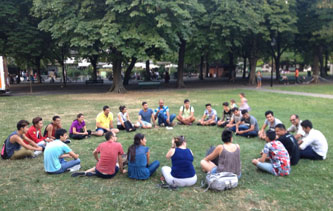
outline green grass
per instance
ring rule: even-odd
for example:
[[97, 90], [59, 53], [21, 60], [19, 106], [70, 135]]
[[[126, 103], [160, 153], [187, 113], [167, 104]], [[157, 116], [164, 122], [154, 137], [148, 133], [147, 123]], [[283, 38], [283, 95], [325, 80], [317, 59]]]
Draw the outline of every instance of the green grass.
[[[188, 146], [194, 153], [194, 165], [199, 179], [195, 186], [179, 189], [175, 191], [157, 188], [161, 174], [160, 169], [147, 181], [140, 181], [132, 180], [121, 174], [110, 180], [105, 180], [97, 178], [72, 178], [69, 173], [58, 175], [46, 175], [43, 170], [43, 157], [14, 161], [0, 161], [1, 170], [0, 185], [1, 189], [0, 210], [64, 209], [81, 210], [101, 209], [116, 210], [214, 210], [301, 210], [327, 210], [333, 206], [332, 181], [332, 149], [328, 153], [326, 161], [317, 161], [301, 160], [298, 165], [292, 168], [291, 175], [286, 177], [275, 177], [259, 171], [251, 164], [251, 160], [258, 157], [264, 145], [263, 140], [234, 137], [234, 142], [241, 145], [242, 177], [237, 188], [232, 190], [221, 192], [208, 191], [204, 193], [200, 186], [200, 182], [205, 176], [200, 169], [200, 162], [209, 146], [220, 144], [221, 129], [216, 127], [200, 127], [195, 125], [190, 127], [184, 126], [176, 126], [173, 131], [163, 128], [148, 130], [138, 130], [146, 135], [147, 143], [151, 151], [151, 160], [159, 160], [162, 166], [172, 164], [164, 157], [170, 146], [171, 138], [178, 135], [184, 135], [188, 141]], [[114, 115], [118, 113], [118, 106], [122, 104], [127, 106], [132, 120], [136, 120], [139, 109], [143, 100], [147, 101], [151, 108], [155, 108], [160, 98], [165, 99], [165, 103], [169, 106], [172, 113], [176, 113], [185, 98], [189, 98], [195, 108], [195, 117], [200, 118], [204, 110], [204, 104], [210, 102], [221, 116], [222, 110], [221, 102], [228, 101], [233, 98], [239, 101], [238, 93], [244, 91], [240, 89], [226, 90], [190, 90], [151, 92], [132, 92], [124, 95], [98, 94], [9, 97], [0, 97], [0, 137], [3, 141], [15, 128], [16, 122], [21, 119], [26, 119], [30, 121], [33, 117], [41, 115], [47, 124], [55, 114], [62, 116], [63, 127], [68, 128], [78, 112], [84, 112], [89, 129], [94, 129], [94, 119], [104, 105], [109, 105]], [[302, 119], [310, 119], [316, 128], [322, 131], [328, 139], [330, 147], [333, 143], [331, 137], [333, 136], [331, 115], [333, 111], [331, 104], [333, 100], [268, 93], [257, 91], [246, 91], [247, 98], [252, 109], [251, 114], [257, 118], [261, 127], [264, 120], [264, 112], [269, 109], [273, 110], [277, 117], [289, 126], [289, 116], [293, 113], [298, 113]], [[91, 153], [104, 138], [93, 137], [86, 140], [72, 142], [70, 146], [80, 157], [83, 170], [93, 167], [96, 163]], [[118, 141], [122, 144], [125, 151], [133, 141], [133, 133], [121, 132], [118, 136]]]
[[275, 89], [287, 91], [292, 91], [301, 92], [312, 93], [325, 94], [329, 94], [333, 95], [333, 84], [312, 84], [308, 85], [293, 85], [279, 86], [272, 88]]

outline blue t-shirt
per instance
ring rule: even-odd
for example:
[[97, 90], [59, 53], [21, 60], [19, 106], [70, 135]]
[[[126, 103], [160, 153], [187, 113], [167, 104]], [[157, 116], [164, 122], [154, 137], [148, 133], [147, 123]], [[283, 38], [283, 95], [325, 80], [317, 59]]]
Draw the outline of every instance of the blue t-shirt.
[[129, 154], [128, 171], [128, 175], [130, 178], [137, 179], [148, 179], [150, 175], [150, 172], [148, 168], [147, 167], [147, 152], [149, 151], [149, 147], [144, 146], [140, 145], [140, 146], [136, 148], [135, 161], [133, 162], [129, 161], [131, 160], [131, 158]]
[[68, 153], [72, 151], [67, 145], [60, 140], [55, 140], [47, 144], [44, 153], [44, 168], [46, 172], [55, 172], [61, 169], [61, 164], [59, 158], [62, 155]]
[[169, 110], [168, 106], [163, 106], [162, 110], [160, 107], [159, 107], [154, 110], [154, 114], [156, 114], [158, 110], [160, 110], [159, 114], [163, 114], [165, 116], [168, 114], [166, 113], [170, 111]]
[[139, 115], [140, 115], [142, 120], [149, 123], [151, 122], [151, 117], [153, 113], [153, 110], [149, 108], [147, 111], [142, 110], [144, 109], [140, 110]]
[[171, 175], [176, 178], [189, 178], [194, 176], [195, 174], [195, 170], [192, 163], [193, 161], [193, 156], [190, 150], [188, 149], [184, 149], [176, 148], [175, 151], [174, 155], [171, 157], [172, 163], [172, 168]]

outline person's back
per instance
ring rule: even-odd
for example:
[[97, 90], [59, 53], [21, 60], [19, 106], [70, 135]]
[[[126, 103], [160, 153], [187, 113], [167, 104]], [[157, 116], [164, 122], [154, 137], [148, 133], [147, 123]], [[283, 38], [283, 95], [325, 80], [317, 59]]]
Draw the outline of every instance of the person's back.
[[149, 150], [149, 148], [141, 145], [136, 148], [135, 157], [135, 159], [132, 163], [131, 158], [130, 154], [128, 160], [129, 160], [128, 165], [128, 175], [130, 178], [139, 179], [145, 179], [149, 178], [150, 174], [149, 169], [145, 167], [147, 167], [147, 153]]
[[100, 172], [111, 175], [115, 173], [115, 168], [117, 161], [118, 155], [124, 154], [123, 153], [122, 145], [120, 143], [111, 141], [107, 141], [102, 143], [98, 146], [96, 150], [100, 153], [100, 157], [99, 160], [96, 165], [96, 169]]
[[264, 150], [265, 153], [268, 154], [274, 169], [275, 174], [276, 176], [280, 176], [289, 175], [290, 173], [290, 158], [288, 152], [284, 146], [280, 141], [275, 140], [268, 143], [266, 143]]
[[61, 164], [59, 159], [61, 155], [67, 153], [71, 151], [71, 149], [64, 143], [61, 140], [57, 139], [47, 144], [44, 151], [44, 167], [46, 172], [55, 172], [59, 170], [61, 168]]
[[233, 146], [228, 148], [227, 150], [224, 144], [223, 147], [221, 154], [219, 156], [218, 161], [217, 172], [231, 172], [240, 176], [241, 170], [240, 151], [239, 147], [237, 145], [233, 144]]
[[288, 133], [286, 133], [286, 134], [279, 137], [278, 140], [279, 141], [283, 144], [286, 149], [287, 150], [290, 157], [290, 161], [291, 165], [296, 165], [298, 162], [300, 157], [300, 153], [299, 148], [297, 142], [297, 141], [294, 136]]
[[183, 149], [179, 148], [175, 148], [175, 152], [171, 158], [172, 162], [172, 168], [171, 175], [176, 178], [186, 178], [193, 177], [195, 174], [195, 170], [192, 163], [193, 161], [193, 157], [192, 153], [189, 148]]
[[303, 138], [303, 142], [300, 146], [300, 147], [303, 151], [306, 147], [311, 146], [314, 151], [319, 155], [322, 156], [322, 159], [326, 159], [327, 152], [328, 150], [328, 146], [327, 141], [324, 135], [318, 130], [312, 128], [308, 134]]

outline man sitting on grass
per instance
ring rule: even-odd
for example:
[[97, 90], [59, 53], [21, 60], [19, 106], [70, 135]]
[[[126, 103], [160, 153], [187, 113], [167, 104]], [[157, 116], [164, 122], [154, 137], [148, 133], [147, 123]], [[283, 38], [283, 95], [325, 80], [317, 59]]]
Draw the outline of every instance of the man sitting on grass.
[[103, 111], [98, 114], [96, 118], [96, 131], [95, 135], [98, 136], [102, 136], [107, 132], [112, 131], [110, 132], [118, 133], [119, 131], [118, 129], [114, 128], [113, 127], [113, 115], [110, 111], [110, 110], [109, 106], [104, 106], [103, 109]]
[[[123, 162], [122, 155], [124, 154], [123, 149], [121, 144], [117, 142], [117, 138], [115, 134], [111, 132], [106, 132], [105, 137], [106, 141], [98, 145], [98, 146], [93, 153], [94, 157], [97, 161], [96, 166], [83, 172], [76, 172], [72, 174], [72, 177], [83, 176], [95, 176], [107, 179], [115, 176], [120, 169], [120, 173], [126, 173], [127, 171], [123, 169]], [[98, 153], [100, 155], [98, 158]], [[118, 159], [118, 164], [116, 163]], [[119, 163], [119, 168], [118, 166]]]
[[227, 102], [225, 102], [221, 105], [223, 105], [223, 114], [222, 119], [217, 122], [217, 124], [218, 126], [223, 128], [230, 122], [232, 113], [231, 109], [229, 107], [229, 103]]
[[241, 113], [242, 113], [242, 117], [241, 121], [236, 124], [236, 135], [238, 135], [246, 137], [255, 137], [258, 135], [258, 131], [259, 129], [258, 124], [256, 118], [249, 114], [247, 110], [242, 110]]
[[209, 103], [205, 105], [206, 109], [202, 117], [199, 121], [198, 125], [207, 126], [215, 126], [217, 122], [217, 113], [215, 109], [213, 109], [210, 103]]
[[25, 120], [20, 120], [17, 124], [17, 131], [14, 132], [9, 135], [5, 142], [5, 150], [1, 152], [2, 157], [5, 159], [9, 159], [13, 160], [18, 159], [22, 159], [28, 157], [32, 157], [34, 156], [34, 152], [33, 150], [42, 152], [43, 148], [39, 146], [37, 146], [33, 141], [33, 145], [26, 144], [23, 140], [24, 140], [24, 136], [23, 135], [27, 133], [28, 129], [29, 122]]
[[179, 124], [190, 125], [195, 121], [194, 112], [194, 108], [190, 105], [190, 101], [187, 99], [184, 100], [184, 105], [180, 107], [178, 116], [177, 117], [178, 122], [179, 120]]
[[[55, 138], [55, 131], [58, 129], [62, 128], [61, 123], [61, 121], [60, 116], [53, 116], [52, 121], [52, 123], [48, 124], [46, 127], [44, 131], [44, 137], [47, 137], [54, 140]], [[72, 142], [69, 139], [64, 142], [64, 143], [68, 144]]]
[[[288, 152], [280, 141], [275, 140], [276, 136], [275, 132], [270, 130], [269, 129], [266, 133], [265, 139], [266, 143], [262, 153], [261, 157], [257, 159], [253, 159], [252, 162], [259, 169], [274, 175], [277, 176], [285, 176], [290, 174], [290, 160]], [[266, 162], [266, 159], [269, 159], [269, 162]]]
[[[65, 129], [58, 129], [55, 133], [55, 140], [47, 144], [44, 153], [44, 166], [45, 172], [52, 174], [60, 174], [75, 166], [79, 169], [80, 162], [79, 155], [74, 153], [64, 142], [66, 141], [68, 137], [67, 132]], [[73, 158], [73, 160], [67, 161], [66, 162], [64, 158]]]
[[154, 118], [155, 120], [158, 119], [158, 125], [161, 126], [173, 126], [174, 124], [172, 123], [176, 116], [175, 114], [170, 114], [169, 112], [169, 108], [168, 106], [164, 106], [164, 102], [161, 98], [161, 100], [159, 100], [159, 107], [154, 110]]
[[296, 114], [292, 114], [290, 117], [290, 121], [292, 125], [287, 129], [288, 132], [292, 132], [296, 135], [293, 136], [298, 140], [299, 140], [305, 136], [305, 132], [303, 130], [302, 125], [301, 127], [302, 120], [300, 120], [298, 115]]
[[234, 132], [236, 131], [236, 124], [241, 121], [242, 117], [242, 115], [238, 107], [235, 107], [231, 109], [232, 115], [230, 122], [225, 126]]
[[155, 123], [154, 113], [152, 109], [148, 108], [148, 106], [147, 102], [142, 102], [142, 110], [140, 110], [138, 118], [138, 122], [136, 123], [136, 127], [140, 127], [144, 129], [148, 129], [152, 128], [152, 121], [156, 128], [158, 126]]
[[328, 150], [328, 146], [327, 141], [324, 135], [318, 130], [313, 129], [312, 123], [308, 120], [304, 120], [301, 124], [302, 127], [306, 134], [304, 138], [298, 142], [300, 149], [300, 157], [305, 159], [318, 160], [322, 160], [326, 159], [326, 155]]
[[290, 158], [291, 165], [296, 165], [298, 162], [300, 157], [300, 153], [299, 148], [297, 141], [293, 135], [288, 133], [286, 130], [285, 126], [283, 124], [279, 124], [275, 126], [275, 131], [277, 136], [278, 136], [277, 140], [281, 142], [287, 150], [289, 154]]
[[278, 124], [282, 124], [282, 122], [278, 119], [274, 117], [274, 113], [273, 112], [269, 110], [270, 111], [266, 111], [265, 114], [266, 119], [263, 126], [262, 127], [258, 134], [260, 139], [266, 140], [265, 139], [266, 134], [265, 129], [268, 125], [269, 126], [269, 130], [275, 131], [275, 126]]

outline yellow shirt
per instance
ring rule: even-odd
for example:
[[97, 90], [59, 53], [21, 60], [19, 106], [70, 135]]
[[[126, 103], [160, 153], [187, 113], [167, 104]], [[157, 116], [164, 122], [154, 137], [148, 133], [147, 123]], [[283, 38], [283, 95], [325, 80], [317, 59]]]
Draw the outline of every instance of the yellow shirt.
[[113, 121], [113, 114], [111, 112], [107, 115], [109, 116], [105, 116], [104, 112], [102, 112], [98, 114], [96, 118], [96, 122], [100, 123], [102, 127], [106, 128], [110, 128], [110, 121]]

